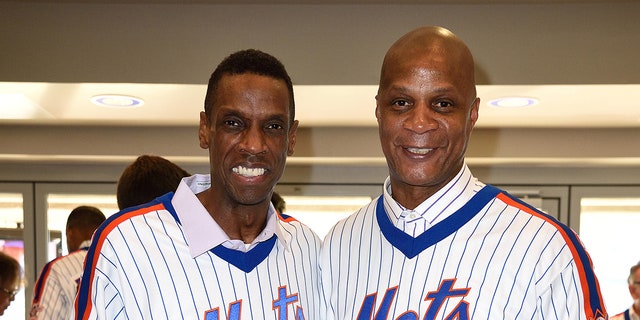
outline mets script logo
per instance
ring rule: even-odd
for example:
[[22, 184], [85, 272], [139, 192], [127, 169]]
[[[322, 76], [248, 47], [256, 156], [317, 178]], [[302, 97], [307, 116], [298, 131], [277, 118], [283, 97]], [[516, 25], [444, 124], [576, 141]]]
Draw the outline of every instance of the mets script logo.
[[[440, 319], [439, 313], [442, 306], [449, 298], [460, 297], [464, 298], [469, 292], [471, 288], [464, 288], [454, 289], [455, 279], [448, 279], [442, 281], [437, 291], [428, 292], [423, 300], [431, 302], [423, 317], [420, 317], [414, 310], [408, 310], [396, 318], [396, 320], [407, 320], [430, 319]], [[381, 303], [374, 316], [374, 311], [377, 298], [377, 293], [367, 295], [364, 299], [357, 320], [388, 320], [388, 314], [398, 288], [397, 286], [387, 289]], [[463, 299], [442, 319], [447, 320], [469, 320], [469, 303]]]
[[[273, 300], [272, 304], [273, 310], [277, 311], [277, 320], [285, 320], [289, 319], [288, 315], [289, 309], [288, 307], [298, 301], [298, 294], [287, 295], [287, 286], [278, 287], [278, 296], [276, 300]], [[241, 320], [242, 300], [238, 300], [229, 304], [228, 314], [225, 319], [232, 320]], [[219, 308], [215, 308], [205, 312], [205, 320], [220, 320]], [[298, 306], [294, 307], [294, 320], [305, 320], [302, 307]], [[253, 318], [250, 315], [249, 318]]]

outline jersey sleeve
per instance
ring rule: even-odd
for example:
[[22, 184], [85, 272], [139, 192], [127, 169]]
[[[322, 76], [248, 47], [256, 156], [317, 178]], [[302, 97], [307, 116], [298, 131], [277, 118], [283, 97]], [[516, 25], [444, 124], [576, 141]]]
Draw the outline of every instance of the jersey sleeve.
[[593, 308], [589, 302], [589, 295], [595, 294], [599, 295], [599, 292], [586, 292], [581, 283], [580, 276], [581, 270], [577, 267], [575, 262], [571, 262], [567, 267], [558, 274], [551, 282], [545, 283], [539, 296], [538, 313], [546, 316], [550, 315], [555, 319], [584, 319], [589, 320], [604, 319], [603, 310], [599, 308]]
[[591, 261], [585, 249], [575, 234], [569, 230], [572, 236], [569, 240], [562, 244], [563, 248], [554, 252], [550, 250], [541, 257], [541, 261], [551, 258], [552, 263], [544, 269], [540, 268], [538, 273], [542, 275], [539, 282], [540, 286], [539, 308], [541, 314], [546, 316], [550, 315], [556, 319], [580, 319], [591, 320], [606, 319], [606, 312], [598, 281], [595, 275]]
[[44, 266], [36, 283], [34, 291], [34, 294], [29, 315], [29, 320], [48, 319], [63, 319], [66, 312], [63, 313], [63, 309], [69, 308], [70, 302], [66, 296], [62, 294], [63, 290], [61, 289], [62, 283], [59, 275], [54, 268], [56, 261], [55, 259]]
[[118, 266], [111, 261], [115, 261], [115, 249], [108, 243], [108, 239], [103, 239], [97, 238], [97, 241], [93, 243], [88, 252], [85, 264], [84, 271], [77, 297], [75, 301], [72, 319], [80, 320], [99, 319], [128, 319], [124, 310], [124, 302], [119, 290], [121, 273]]
[[607, 314], [597, 278], [589, 255], [578, 236], [571, 228], [552, 217], [510, 196], [501, 193], [498, 198], [510, 205], [527, 212], [533, 216], [546, 221], [546, 226], [542, 233], [552, 235], [549, 241], [543, 243], [544, 247], [541, 251], [536, 268], [535, 281], [538, 294], [537, 309], [544, 318], [562, 319], [601, 320], [607, 319]]

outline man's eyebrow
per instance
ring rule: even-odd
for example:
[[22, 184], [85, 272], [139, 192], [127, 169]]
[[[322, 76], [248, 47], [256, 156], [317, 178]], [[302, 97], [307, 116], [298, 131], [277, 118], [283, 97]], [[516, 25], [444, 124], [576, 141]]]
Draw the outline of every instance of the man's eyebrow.
[[218, 108], [218, 112], [220, 116], [234, 116], [242, 118], [243, 116], [241, 112], [239, 112], [236, 108], [221, 106], [219, 107]]
[[410, 91], [408, 87], [403, 85], [390, 85], [385, 88], [387, 89], [385, 90], [390, 91], [406, 92]]
[[[450, 93], [454, 93], [458, 92], [457, 88], [453, 86], [438, 86], [440, 87], [435, 87], [431, 92], [438, 94]], [[391, 85], [387, 86], [386, 91], [394, 91], [402, 93], [410, 92], [411, 90], [408, 86], [400, 85]]]

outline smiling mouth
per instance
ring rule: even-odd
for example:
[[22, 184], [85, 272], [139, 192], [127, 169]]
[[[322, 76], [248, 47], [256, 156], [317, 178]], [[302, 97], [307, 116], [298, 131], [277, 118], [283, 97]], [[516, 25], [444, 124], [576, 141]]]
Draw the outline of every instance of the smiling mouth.
[[428, 148], [406, 148], [409, 152], [422, 155], [429, 153], [429, 152], [434, 149]]
[[265, 168], [249, 168], [241, 166], [239, 166], [232, 168], [233, 172], [240, 175], [244, 177], [255, 177], [260, 176], [265, 174], [266, 170]]

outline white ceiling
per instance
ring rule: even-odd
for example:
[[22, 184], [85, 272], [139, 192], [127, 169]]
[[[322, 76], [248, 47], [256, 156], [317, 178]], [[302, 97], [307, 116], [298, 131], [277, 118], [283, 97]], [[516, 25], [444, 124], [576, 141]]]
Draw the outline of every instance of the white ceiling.
[[[0, 123], [47, 124], [195, 125], [202, 105], [206, 82], [213, 67], [225, 56], [238, 49], [253, 47], [272, 53], [283, 61], [294, 80], [298, 118], [303, 126], [375, 126], [373, 107], [380, 62], [388, 46], [403, 33], [419, 25], [436, 24], [448, 27], [467, 42], [475, 56], [479, 96], [485, 102], [498, 97], [523, 96], [541, 99], [537, 106], [508, 110], [482, 105], [478, 127], [640, 127], [640, 65], [636, 62], [640, 47], [640, 1], [464, 0], [460, 1], [416, 0], [393, 1], [363, 0], [316, 1], [312, 0], [229, 1], [221, 0], [52, 1], [0, 1], [0, 97], [11, 102], [0, 102]], [[93, 106], [88, 99], [95, 94], [126, 94], [144, 98], [145, 105], [129, 110]], [[17, 116], [17, 110], [32, 109], [28, 116]]]
[[[198, 115], [202, 108], [206, 85], [107, 83], [47, 83], [1, 82], [0, 87], [0, 123], [51, 124], [140, 125], [197, 125]], [[640, 85], [479, 85], [478, 94], [482, 102], [479, 127], [640, 127]], [[374, 110], [377, 85], [352, 86], [301, 85], [295, 87], [297, 117], [303, 126], [375, 126]], [[142, 106], [130, 108], [112, 107], [103, 107], [92, 104], [89, 98], [101, 94], [124, 94], [142, 98], [145, 102]], [[508, 96], [534, 97], [541, 101], [535, 106], [517, 108], [500, 108], [488, 105], [489, 100]], [[620, 99], [611, 97], [625, 97]]]

